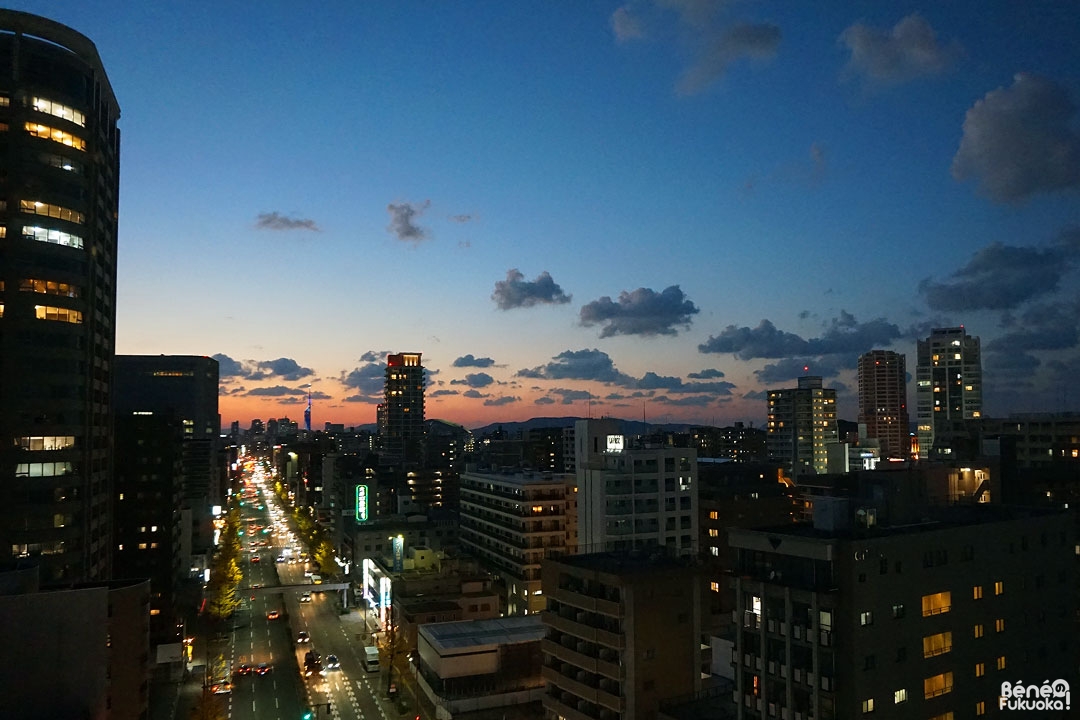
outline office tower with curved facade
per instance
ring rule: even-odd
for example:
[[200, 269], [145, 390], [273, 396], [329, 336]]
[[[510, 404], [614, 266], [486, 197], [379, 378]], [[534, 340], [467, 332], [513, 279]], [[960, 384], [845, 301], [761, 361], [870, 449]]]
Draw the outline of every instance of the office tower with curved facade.
[[109, 579], [112, 456], [111, 377], [114, 352], [119, 172], [119, 107], [94, 44], [87, 37], [54, 21], [21, 12], [0, 10], [0, 561], [38, 558], [42, 585]]

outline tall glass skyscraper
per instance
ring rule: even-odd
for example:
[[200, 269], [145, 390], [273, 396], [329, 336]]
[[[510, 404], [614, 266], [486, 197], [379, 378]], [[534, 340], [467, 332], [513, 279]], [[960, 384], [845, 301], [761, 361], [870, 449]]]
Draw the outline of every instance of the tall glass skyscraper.
[[982, 376], [980, 338], [967, 335], [965, 327], [952, 328], [935, 328], [926, 340], [919, 340], [917, 344], [917, 363], [916, 386], [919, 458], [928, 458], [935, 446], [940, 446], [951, 424], [958, 421], [982, 417]]
[[94, 44], [83, 35], [54, 21], [20, 12], [0, 10], [0, 561], [28, 557], [40, 558], [42, 584], [108, 579], [110, 574], [111, 528], [110, 514], [113, 436], [111, 410], [115, 322], [120, 133], [116, 125], [121, 112]]

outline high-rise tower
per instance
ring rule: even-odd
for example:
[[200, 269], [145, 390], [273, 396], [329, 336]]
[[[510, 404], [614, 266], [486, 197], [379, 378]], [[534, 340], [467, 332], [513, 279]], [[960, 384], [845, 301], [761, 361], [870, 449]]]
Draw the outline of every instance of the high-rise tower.
[[420, 353], [401, 353], [388, 355], [385, 374], [384, 403], [379, 409], [379, 433], [385, 455], [406, 464], [417, 464], [423, 460], [424, 414], [424, 396], [425, 376]]
[[113, 435], [110, 411], [114, 354], [120, 135], [116, 124], [121, 113], [97, 51], [90, 39], [54, 21], [21, 12], [0, 10], [0, 357], [0, 561], [20, 557], [40, 557], [42, 584], [107, 579], [110, 574], [110, 513]]
[[982, 376], [980, 339], [968, 335], [962, 326], [954, 328], [938, 328], [932, 330], [928, 339], [918, 341], [916, 381], [919, 458], [927, 458], [935, 445], [940, 445], [945, 431], [951, 422], [982, 417]]
[[883, 350], [872, 350], [859, 357], [858, 364], [859, 408], [858, 423], [865, 424], [867, 437], [879, 440], [882, 458], [907, 458], [910, 452], [909, 419], [906, 400], [906, 364], [904, 355], [893, 351]]
[[826, 446], [838, 440], [836, 417], [836, 389], [823, 388], [821, 376], [805, 376], [798, 378], [798, 388], [768, 390], [767, 450], [770, 459], [785, 463], [787, 470], [794, 474], [819, 474], [827, 472], [828, 460]]

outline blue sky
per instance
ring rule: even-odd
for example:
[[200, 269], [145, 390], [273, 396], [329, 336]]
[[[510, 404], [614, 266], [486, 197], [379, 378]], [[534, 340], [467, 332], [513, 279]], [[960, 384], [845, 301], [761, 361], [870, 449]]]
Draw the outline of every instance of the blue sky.
[[471, 425], [543, 415], [586, 414], [722, 423], [765, 419], [764, 388], [792, 386], [805, 363], [840, 390], [840, 415], [855, 419], [856, 355], [877, 346], [905, 352], [914, 370], [914, 339], [935, 326], [964, 325], [984, 342], [985, 413], [1077, 409], [1080, 392], [1065, 389], [1079, 370], [1077, 262], [1080, 258], [1080, 49], [1074, 38], [1080, 9], [1061, 2], [809, 3], [644, 0], [639, 2], [303, 3], [12, 3], [75, 28], [96, 42], [121, 105], [122, 160], [117, 352], [216, 355], [223, 362], [222, 420], [299, 416], [306, 385], [316, 394], [315, 422], [374, 422], [385, 352], [420, 351], [431, 374], [427, 415]]

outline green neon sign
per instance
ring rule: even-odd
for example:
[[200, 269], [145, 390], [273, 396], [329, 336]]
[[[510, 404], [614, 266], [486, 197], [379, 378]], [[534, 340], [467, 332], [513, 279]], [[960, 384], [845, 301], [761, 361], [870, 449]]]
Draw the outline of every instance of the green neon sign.
[[369, 518], [369, 510], [368, 485], [356, 485], [356, 506], [355, 518], [357, 522], [366, 522]]

